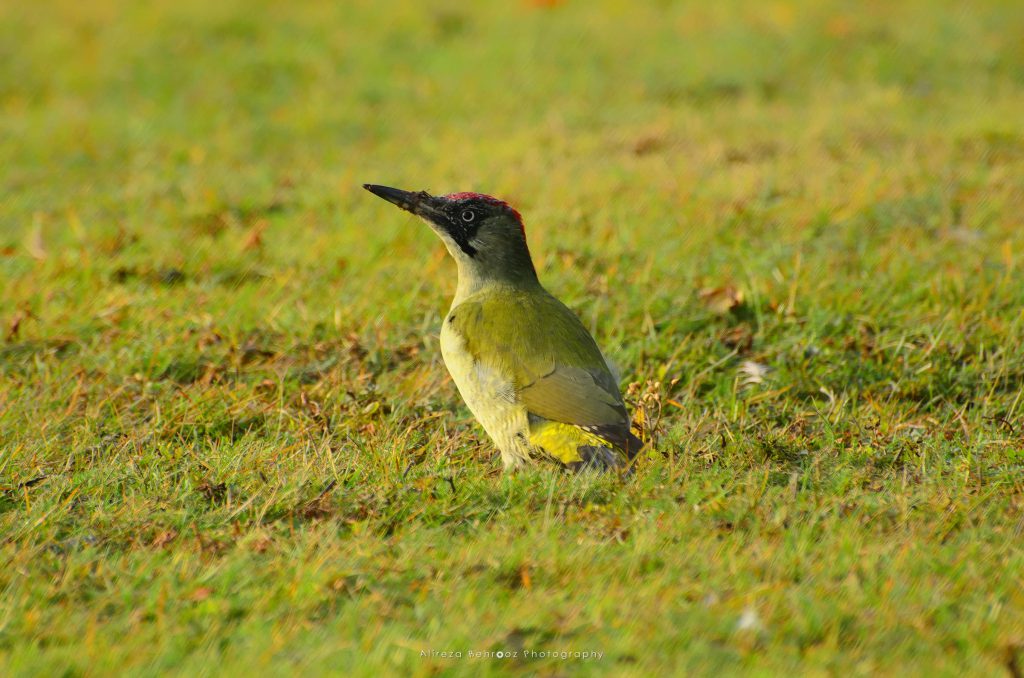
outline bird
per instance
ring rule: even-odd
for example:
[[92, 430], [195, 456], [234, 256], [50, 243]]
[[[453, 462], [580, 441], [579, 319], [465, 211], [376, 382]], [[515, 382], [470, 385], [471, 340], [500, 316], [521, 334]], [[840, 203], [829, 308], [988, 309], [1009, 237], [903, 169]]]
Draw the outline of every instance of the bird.
[[458, 280], [455, 295], [439, 333], [442, 358], [466, 405], [497, 447], [506, 472], [549, 461], [573, 473], [585, 470], [631, 472], [634, 460], [645, 444], [634, 434], [617, 380], [597, 343], [576, 315], [541, 285], [531, 258], [522, 217], [508, 202], [472, 191], [435, 195], [364, 183], [364, 189], [425, 221], [442, 241], [457, 264]]

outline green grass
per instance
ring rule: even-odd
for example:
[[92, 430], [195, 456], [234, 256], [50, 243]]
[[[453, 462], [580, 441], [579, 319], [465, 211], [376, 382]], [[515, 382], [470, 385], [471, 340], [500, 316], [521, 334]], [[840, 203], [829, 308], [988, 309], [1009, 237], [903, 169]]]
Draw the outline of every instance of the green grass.
[[[319, 675], [354, 667], [356, 675], [649, 674], [992, 675], [1024, 665], [1024, 40], [1019, 3], [819, 3], [523, 2], [383, 8], [379, 2], [0, 2], [0, 665], [5, 675]], [[579, 314], [618, 365], [652, 447], [630, 480], [569, 476], [544, 468], [508, 477], [448, 379], [436, 345], [439, 322], [455, 286], [454, 267], [427, 227], [361, 190], [364, 181], [432, 191], [477, 190], [510, 198], [523, 212], [541, 279]], [[601, 651], [601, 659], [421, 657], [421, 651]]]

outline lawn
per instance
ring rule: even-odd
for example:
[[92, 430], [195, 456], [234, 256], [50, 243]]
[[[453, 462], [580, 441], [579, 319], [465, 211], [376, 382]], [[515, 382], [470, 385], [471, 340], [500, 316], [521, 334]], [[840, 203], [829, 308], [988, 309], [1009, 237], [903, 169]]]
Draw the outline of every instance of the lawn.
[[[1024, 671], [1024, 13], [1017, 2], [952, 3], [540, 1], [442, 3], [49, 0], [0, 3], [0, 671], [11, 676], [202, 675], [789, 675], [1017, 675]], [[523, 214], [541, 280], [580, 315], [617, 367], [649, 447], [630, 478], [565, 474], [547, 466], [509, 476], [458, 396], [441, 361], [437, 333], [455, 287], [455, 267], [427, 226], [362, 190], [364, 181], [438, 192], [476, 190], [508, 198]]]

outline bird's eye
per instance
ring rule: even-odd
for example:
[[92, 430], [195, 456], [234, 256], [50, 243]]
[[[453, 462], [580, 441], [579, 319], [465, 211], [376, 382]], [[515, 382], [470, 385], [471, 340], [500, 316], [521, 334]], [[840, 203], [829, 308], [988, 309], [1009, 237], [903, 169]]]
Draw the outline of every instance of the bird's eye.
[[461, 220], [467, 223], [473, 222], [476, 217], [476, 213], [472, 210], [468, 209], [461, 212]]

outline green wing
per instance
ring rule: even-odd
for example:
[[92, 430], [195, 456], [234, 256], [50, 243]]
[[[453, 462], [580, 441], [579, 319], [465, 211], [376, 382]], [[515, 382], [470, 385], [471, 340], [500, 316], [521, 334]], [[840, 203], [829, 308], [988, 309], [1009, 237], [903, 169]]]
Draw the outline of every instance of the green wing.
[[581, 426], [593, 426], [618, 423], [626, 421], [626, 413], [616, 386], [606, 368], [592, 370], [566, 366], [556, 366], [552, 371], [519, 389], [519, 397], [529, 412], [549, 420]]
[[512, 377], [518, 398], [532, 415], [553, 421], [584, 427], [624, 427], [628, 432], [629, 420], [617, 384], [593, 338], [572, 311], [543, 290], [531, 293], [502, 289], [472, 297], [452, 310], [447, 320], [465, 340], [467, 349], [477, 361]]

